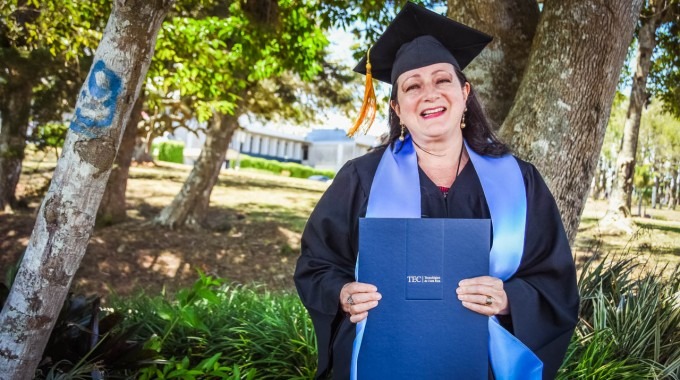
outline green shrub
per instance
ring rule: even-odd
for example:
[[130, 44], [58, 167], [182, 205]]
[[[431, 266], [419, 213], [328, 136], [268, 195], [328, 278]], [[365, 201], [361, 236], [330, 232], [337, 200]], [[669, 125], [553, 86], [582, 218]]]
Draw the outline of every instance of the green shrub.
[[567, 358], [557, 379], [680, 379], [680, 267], [645, 268], [630, 259], [607, 260], [595, 265], [586, 265], [579, 280], [581, 298], [580, 320], [568, 351]]
[[184, 161], [183, 148], [184, 150], [184, 143], [177, 141], [168, 140], [170, 141], [163, 141], [158, 143], [154, 143], [152, 151], [157, 153], [158, 160], [163, 161], [177, 163], [183, 163]]
[[[263, 170], [271, 172], [275, 174], [281, 174], [286, 172], [288, 176], [296, 178], [307, 178], [313, 175], [324, 175], [331, 179], [335, 177], [335, 172], [331, 170], [317, 170], [311, 167], [291, 162], [281, 162], [274, 160], [267, 160], [262, 158], [252, 157], [242, 154], [240, 155], [239, 164], [240, 168], [249, 168]], [[230, 164], [230, 168], [234, 168], [236, 163], [232, 160]]]
[[[238, 368], [242, 376], [251, 376], [258, 379], [312, 379], [316, 369], [316, 344], [311, 322], [297, 295], [288, 293], [272, 293], [256, 286], [228, 286], [213, 278], [202, 275], [192, 288], [182, 290], [176, 294], [174, 302], [167, 297], [151, 297], [140, 295], [129, 299], [114, 301], [116, 309], [130, 310], [128, 323], [141, 323], [138, 339], [146, 339], [158, 335], [157, 346], [162, 356], [169, 359], [176, 370], [196, 369], [203, 360], [219, 355], [219, 367]], [[177, 367], [178, 361], [171, 358], [186, 358], [179, 361], [189, 361]], [[157, 363], [154, 370], [163, 370]]]
[[315, 174], [315, 170], [313, 168], [299, 164], [295, 163], [286, 163], [282, 166], [290, 173], [290, 177], [301, 178], [307, 178], [310, 176]]
[[58, 158], [59, 153], [59, 149], [63, 146], [69, 126], [64, 123], [46, 123], [37, 126], [33, 131], [29, 139], [35, 146], [39, 150], [46, 152], [53, 149]]
[[160, 380], [173, 379], [180, 379], [184, 380], [193, 379], [213, 379], [236, 380], [244, 379], [249, 380], [254, 379], [255, 373], [254, 369], [242, 374], [240, 368], [236, 365], [229, 367], [220, 364], [221, 353], [216, 354], [203, 360], [195, 366], [192, 366], [188, 357], [178, 360], [173, 359], [167, 360], [162, 360], [155, 362], [150, 366], [143, 369], [138, 373], [137, 380], [147, 380], [156, 379]]
[[99, 298], [70, 294], [64, 304], [43, 354], [43, 357], [36, 371], [34, 379], [74, 379], [103, 378], [103, 373], [115, 378], [127, 378], [146, 365], [146, 361], [157, 357], [157, 352], [146, 347], [145, 342], [134, 339], [139, 324], [123, 323], [125, 316], [119, 312], [102, 311], [99, 306]]

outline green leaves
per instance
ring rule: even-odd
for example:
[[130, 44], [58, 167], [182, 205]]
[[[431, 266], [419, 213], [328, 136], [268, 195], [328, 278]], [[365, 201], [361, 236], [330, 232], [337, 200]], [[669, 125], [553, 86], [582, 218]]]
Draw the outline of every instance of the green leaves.
[[62, 56], [67, 61], [76, 60], [82, 49], [87, 48], [94, 50], [102, 36], [97, 30], [101, 31], [111, 9], [111, 3], [103, 0], [84, 2], [69, 0], [48, 0], [44, 1], [32, 0], [25, 1], [13, 0], [8, 0], [0, 3], [0, 12], [3, 16], [0, 20], [0, 30], [7, 30], [5, 35], [11, 47], [29, 54], [32, 50], [47, 49], [53, 57]]
[[59, 156], [58, 149], [62, 147], [64, 143], [68, 129], [67, 125], [63, 123], [47, 123], [38, 126], [31, 135], [30, 140], [35, 145], [38, 150], [46, 151], [54, 148], [57, 157]]
[[313, 377], [316, 369], [316, 343], [311, 321], [297, 296], [289, 293], [271, 293], [258, 287], [224, 286], [220, 280], [201, 274], [199, 280], [190, 288], [178, 292], [173, 300], [157, 297], [140, 296], [131, 300], [117, 302], [116, 309], [130, 309], [134, 318], [128, 323], [141, 323], [140, 337], [164, 336], [158, 342], [159, 351], [167, 360], [153, 362], [150, 368], [144, 369], [140, 378], [181, 379], [205, 378], [246, 379], [308, 379]]
[[163, 380], [166, 379], [181, 379], [185, 380], [202, 379], [223, 379], [227, 380], [254, 379], [256, 371], [252, 369], [242, 375], [241, 370], [236, 364], [231, 367], [220, 364], [221, 353], [217, 353], [211, 357], [205, 359], [193, 367], [190, 360], [187, 356], [180, 360], [168, 360], [158, 361], [152, 366], [143, 369], [140, 373], [138, 379], [142, 380], [153, 379]]
[[680, 6], [680, 1], [674, 0], [665, 1], [665, 7], [660, 11], [665, 13], [665, 17], [662, 21], [660, 26], [656, 30], [656, 36], [657, 46], [654, 53], [650, 75], [649, 87], [651, 94], [657, 97], [663, 101], [665, 110], [673, 114], [676, 118], [680, 118]]
[[274, 15], [276, 19], [265, 24], [242, 8], [240, 2], [231, 3], [227, 8], [216, 8], [212, 11], [221, 15], [208, 15], [199, 18], [179, 16], [166, 20], [157, 41], [156, 53], [149, 72], [153, 85], [147, 87], [152, 106], [160, 106], [164, 99], [178, 96], [183, 99], [188, 99], [200, 120], [206, 120], [215, 112], [232, 114], [236, 111], [236, 104], [246, 89], [253, 87], [261, 80], [275, 77], [286, 71], [298, 73], [303, 80], [309, 80], [322, 70], [319, 63], [324, 57], [324, 48], [329, 44], [323, 30], [313, 22], [313, 8], [306, 3], [301, 4], [293, 1], [278, 1]]
[[606, 258], [599, 264], [587, 263], [579, 280], [581, 299], [580, 321], [570, 345], [565, 363], [558, 376], [559, 379], [645, 379], [660, 378], [677, 379], [680, 374], [680, 332], [680, 310], [677, 297], [680, 293], [680, 267], [650, 268], [638, 265], [633, 259], [618, 258], [614, 260]]

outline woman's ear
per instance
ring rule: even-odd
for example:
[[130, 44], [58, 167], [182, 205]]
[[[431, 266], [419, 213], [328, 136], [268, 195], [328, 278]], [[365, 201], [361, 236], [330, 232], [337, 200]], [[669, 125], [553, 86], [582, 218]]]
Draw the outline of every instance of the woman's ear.
[[467, 101], [468, 97], [470, 92], [471, 86], [469, 82], [465, 82], [464, 86], [463, 87], [463, 92], [464, 100]]
[[400, 117], [400, 107], [396, 100], [390, 100], [390, 107], [394, 110], [398, 117]]

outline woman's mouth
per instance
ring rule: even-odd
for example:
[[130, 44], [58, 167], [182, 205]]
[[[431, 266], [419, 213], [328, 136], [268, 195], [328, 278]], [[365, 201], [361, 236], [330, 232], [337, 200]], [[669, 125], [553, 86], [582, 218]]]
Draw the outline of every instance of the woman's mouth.
[[447, 109], [444, 107], [437, 107], [435, 108], [431, 108], [427, 109], [422, 112], [421, 111], [421, 116], [426, 119], [437, 117], [444, 113]]

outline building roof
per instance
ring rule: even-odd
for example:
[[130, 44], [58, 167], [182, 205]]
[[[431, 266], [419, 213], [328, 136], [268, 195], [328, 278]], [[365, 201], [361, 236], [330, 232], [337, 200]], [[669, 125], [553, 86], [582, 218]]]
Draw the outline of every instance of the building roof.
[[277, 131], [273, 129], [265, 127], [254, 126], [250, 125], [243, 126], [244, 130], [251, 133], [256, 134], [288, 140], [292, 141], [301, 142], [306, 142], [306, 138], [292, 134], [287, 133], [283, 132]]
[[306, 135], [305, 140], [312, 142], [349, 142], [353, 140], [347, 136], [345, 131], [341, 129], [335, 129], [313, 129]]
[[369, 147], [378, 145], [379, 141], [379, 137], [368, 135], [359, 135], [353, 138], [348, 137], [345, 130], [337, 128], [335, 129], [313, 129], [307, 133], [307, 135], [303, 137], [275, 130], [270, 128], [248, 125], [242, 128], [249, 133], [278, 138], [293, 141], [306, 143], [354, 143], [358, 145]]

